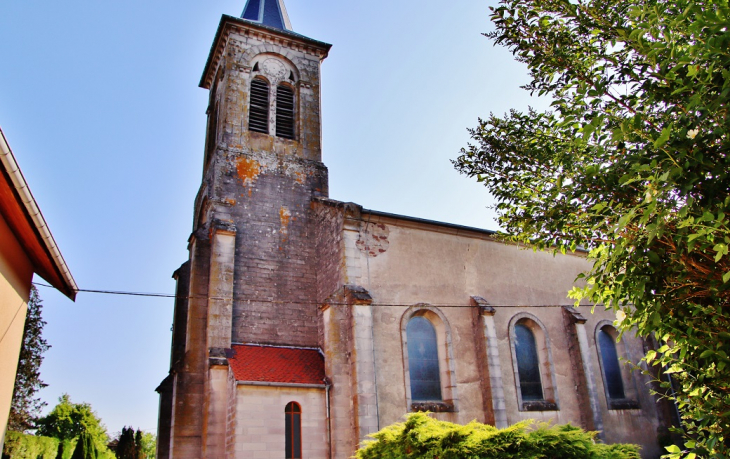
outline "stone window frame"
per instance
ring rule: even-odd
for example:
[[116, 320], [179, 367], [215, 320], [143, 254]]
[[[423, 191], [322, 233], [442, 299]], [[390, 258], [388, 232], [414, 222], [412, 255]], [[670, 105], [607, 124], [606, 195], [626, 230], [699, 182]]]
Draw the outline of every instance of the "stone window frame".
[[[458, 399], [456, 383], [455, 364], [451, 327], [445, 315], [437, 308], [425, 303], [421, 303], [409, 307], [403, 314], [401, 318], [401, 336], [403, 356], [405, 393], [409, 412], [421, 411], [440, 412], [458, 412]], [[410, 319], [417, 316], [424, 317], [432, 324], [436, 332], [438, 345], [439, 371], [440, 377], [442, 401], [423, 401], [413, 402], [411, 396], [410, 372], [409, 368], [406, 327]]]
[[[640, 405], [638, 401], [638, 392], [630, 365], [633, 361], [624, 340], [620, 339], [620, 334], [611, 320], [601, 320], [596, 326], [594, 333], [594, 342], [601, 374], [601, 381], [608, 410], [617, 410], [640, 409]], [[603, 358], [598, 338], [599, 331], [609, 329], [608, 334], [615, 340], [617, 357], [618, 357], [625, 397], [622, 399], [616, 399], [609, 396], [604, 367]]]
[[[249, 88], [252, 81], [257, 78], [262, 78], [268, 83], [269, 93], [268, 133], [263, 135], [268, 135], [283, 141], [298, 141], [300, 137], [299, 115], [300, 97], [300, 78], [299, 71], [292, 61], [283, 55], [273, 52], [262, 52], [252, 56], [249, 61], [250, 71]], [[294, 95], [294, 108], [293, 123], [294, 127], [293, 140], [286, 137], [280, 137], [276, 135], [276, 124], [277, 94], [279, 86], [283, 84], [293, 91]], [[283, 65], [284, 72], [280, 74], [268, 71], [264, 66], [264, 62], [271, 59], [275, 60]], [[249, 93], [249, 108], [250, 106], [250, 91]]]
[[[509, 322], [508, 329], [515, 385], [519, 411], [559, 411], [559, 402], [557, 388], [556, 374], [553, 362], [551, 343], [547, 330], [543, 323], [534, 315], [526, 312], [522, 312], [514, 315]], [[516, 324], [523, 324], [532, 332], [536, 342], [543, 396], [542, 400], [523, 401], [522, 397], [515, 344], [516, 340], [515, 329]]]

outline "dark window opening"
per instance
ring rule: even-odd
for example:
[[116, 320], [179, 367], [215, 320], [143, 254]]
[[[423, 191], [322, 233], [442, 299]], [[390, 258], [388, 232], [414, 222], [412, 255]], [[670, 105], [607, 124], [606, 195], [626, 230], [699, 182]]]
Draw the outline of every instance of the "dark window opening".
[[276, 135], [283, 138], [294, 139], [294, 92], [289, 86], [283, 85], [279, 85], [277, 89], [276, 106]]
[[206, 163], [210, 160], [213, 154], [216, 145], [217, 129], [218, 107], [215, 101], [208, 111], [208, 139], [206, 151], [207, 152], [206, 159]]
[[217, 142], [217, 134], [218, 128], [217, 124], [218, 120], [218, 103], [216, 100], [219, 82], [222, 78], [222, 72], [219, 71], [209, 92], [209, 103], [206, 113], [208, 116], [205, 162], [206, 169], [214, 153]]
[[269, 110], [269, 85], [263, 79], [255, 78], [251, 84], [251, 97], [249, 119], [249, 130], [269, 134], [268, 120]]
[[598, 343], [601, 355], [603, 374], [607, 392], [610, 399], [625, 399], [625, 394], [622, 375], [615, 342], [613, 336], [602, 328], [598, 333]]
[[302, 415], [301, 408], [296, 402], [290, 402], [285, 409], [285, 447], [286, 451], [285, 456], [286, 459], [302, 459], [301, 413]]
[[515, 342], [515, 350], [517, 362], [521, 395], [523, 401], [543, 400], [543, 393], [540, 373], [539, 368], [539, 358], [537, 350], [535, 337], [531, 330], [525, 325], [521, 324], [517, 324], [514, 329], [516, 341]]
[[418, 316], [411, 318], [406, 327], [406, 333], [411, 391], [411, 400], [416, 401], [442, 401], [438, 353], [438, 345], [436, 332], [430, 321], [424, 317]]

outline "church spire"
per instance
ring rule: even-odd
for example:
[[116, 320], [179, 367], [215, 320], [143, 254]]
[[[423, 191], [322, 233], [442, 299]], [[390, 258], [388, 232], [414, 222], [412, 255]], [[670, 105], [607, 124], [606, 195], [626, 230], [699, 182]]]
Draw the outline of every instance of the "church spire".
[[281, 30], [293, 31], [291, 25], [283, 0], [248, 0], [244, 9], [241, 18], [267, 26]]

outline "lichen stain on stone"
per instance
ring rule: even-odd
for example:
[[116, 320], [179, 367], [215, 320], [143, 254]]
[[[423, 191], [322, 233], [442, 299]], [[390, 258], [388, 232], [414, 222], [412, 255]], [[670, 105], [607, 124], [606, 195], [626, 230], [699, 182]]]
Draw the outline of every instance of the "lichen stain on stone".
[[226, 203], [231, 206], [235, 206], [237, 202], [236, 200], [232, 198], [229, 198], [225, 200]]
[[369, 224], [360, 230], [359, 236], [356, 245], [360, 251], [364, 253], [369, 257], [376, 257], [381, 254], [386, 252], [389, 246], [389, 242], [388, 238], [389, 234], [389, 228], [385, 225], [381, 223], [376, 224]]
[[244, 158], [246, 157], [239, 157], [236, 162], [236, 168], [238, 176], [242, 181], [244, 186], [251, 185], [255, 180], [261, 172], [261, 168], [260, 163], [255, 160]]
[[281, 224], [280, 233], [284, 235], [288, 234], [288, 227], [292, 218], [290, 210], [286, 206], [282, 206], [279, 211], [280, 218]]

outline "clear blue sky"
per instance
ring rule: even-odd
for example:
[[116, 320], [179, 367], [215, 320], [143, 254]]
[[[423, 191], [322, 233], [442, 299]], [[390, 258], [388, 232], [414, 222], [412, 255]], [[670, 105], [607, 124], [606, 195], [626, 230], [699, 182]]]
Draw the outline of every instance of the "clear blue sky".
[[[172, 272], [187, 258], [186, 243], [191, 230], [193, 201], [201, 180], [207, 92], [197, 87], [221, 14], [240, 16], [245, 0], [18, 1], [8, 0], [0, 3], [0, 123], [35, 197], [80, 288], [173, 293]], [[330, 171], [330, 197], [372, 209], [473, 226], [497, 229], [484, 188], [455, 172], [449, 162], [468, 141], [467, 127], [476, 126], [478, 117], [539, 104], [518, 86], [527, 82], [526, 70], [504, 49], [494, 47], [481, 33], [490, 30], [488, 2], [478, 0], [440, 1], [399, 1], [285, 0], [294, 31], [334, 45], [323, 67], [323, 158]], [[51, 345], [42, 367], [42, 377], [49, 386], [41, 392], [51, 408], [62, 393], [69, 393], [74, 402], [90, 402], [112, 434], [127, 425], [155, 432], [158, 398], [154, 389], [168, 372], [172, 300], [80, 293], [75, 304], [50, 289], [40, 288], [47, 325], [44, 334]]]

